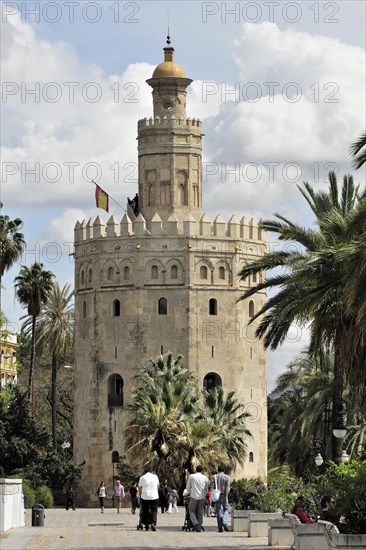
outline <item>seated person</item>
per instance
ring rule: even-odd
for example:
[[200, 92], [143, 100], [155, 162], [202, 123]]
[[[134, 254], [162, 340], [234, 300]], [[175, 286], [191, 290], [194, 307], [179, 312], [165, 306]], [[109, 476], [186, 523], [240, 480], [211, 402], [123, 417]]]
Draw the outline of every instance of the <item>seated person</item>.
[[305, 504], [304, 497], [302, 496], [298, 496], [296, 500], [294, 508], [293, 508], [291, 513], [295, 515], [300, 519], [301, 523], [316, 523], [316, 520], [310, 517], [308, 513], [305, 510]]
[[321, 518], [323, 520], [328, 521], [336, 525], [341, 532], [345, 532], [343, 527], [347, 522], [345, 516], [338, 513], [333, 509], [336, 504], [336, 501], [334, 497], [330, 495], [324, 495], [321, 500], [321, 509], [322, 507]]

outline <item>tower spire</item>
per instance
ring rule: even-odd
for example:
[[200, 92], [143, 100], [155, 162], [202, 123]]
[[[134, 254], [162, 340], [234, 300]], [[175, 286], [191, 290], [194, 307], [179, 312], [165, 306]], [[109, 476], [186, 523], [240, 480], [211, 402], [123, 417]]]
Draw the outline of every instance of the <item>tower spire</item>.
[[167, 9], [167, 14], [168, 26], [167, 41], [167, 45], [170, 46], [171, 42], [170, 38], [169, 21], [169, 9]]

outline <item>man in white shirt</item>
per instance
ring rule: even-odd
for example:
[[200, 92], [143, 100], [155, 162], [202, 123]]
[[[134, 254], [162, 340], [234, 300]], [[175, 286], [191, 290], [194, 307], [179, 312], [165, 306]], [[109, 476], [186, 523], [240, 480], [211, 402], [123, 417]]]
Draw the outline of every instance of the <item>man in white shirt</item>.
[[203, 512], [206, 494], [207, 494], [209, 483], [208, 479], [202, 472], [202, 466], [198, 465], [196, 469], [196, 473], [190, 475], [187, 484], [186, 491], [190, 498], [188, 507], [191, 521], [192, 522], [193, 530], [199, 532], [202, 530], [203, 516]]
[[138, 485], [139, 493], [141, 501], [142, 514], [141, 523], [145, 525], [145, 529], [148, 530], [151, 524], [151, 531], [156, 531], [158, 504], [159, 500], [158, 488], [159, 490], [159, 481], [158, 476], [152, 473], [148, 470], [145, 470], [143, 476], [141, 476]]

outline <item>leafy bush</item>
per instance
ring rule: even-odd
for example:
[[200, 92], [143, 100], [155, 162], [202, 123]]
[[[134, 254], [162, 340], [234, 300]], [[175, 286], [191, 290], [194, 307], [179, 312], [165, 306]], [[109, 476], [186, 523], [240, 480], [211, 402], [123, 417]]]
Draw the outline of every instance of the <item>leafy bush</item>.
[[317, 481], [322, 490], [322, 494], [330, 494], [334, 496], [338, 504], [337, 512], [346, 516], [347, 520], [347, 529], [349, 533], [362, 533], [366, 534], [366, 519], [365, 515], [366, 505], [366, 461], [354, 461], [339, 464], [331, 463], [323, 475], [317, 477]]
[[284, 513], [292, 511], [297, 496], [303, 496], [306, 504], [306, 508], [310, 515], [315, 516], [318, 514], [318, 508], [319, 498], [315, 487], [305, 484], [302, 479], [297, 478], [283, 479], [277, 478], [273, 483], [269, 477], [267, 486], [263, 480], [259, 479], [242, 479], [237, 481], [233, 481], [231, 485], [231, 504], [234, 509], [257, 509], [263, 512], [275, 512], [280, 511]]
[[51, 490], [48, 487], [44, 486], [40, 486], [40, 487], [36, 489], [35, 493], [36, 501], [37, 504], [41, 504], [46, 508], [51, 508], [54, 504]]
[[25, 479], [22, 480], [23, 493], [25, 496], [25, 504], [26, 508], [32, 508], [32, 507], [36, 502], [36, 494], [35, 490], [31, 487], [29, 480]]
[[229, 499], [232, 509], [254, 509], [255, 507], [253, 500], [253, 498], [263, 493], [266, 489], [266, 485], [264, 481], [259, 478], [251, 479], [243, 478], [239, 480], [233, 480], [231, 483], [231, 490], [229, 495]]

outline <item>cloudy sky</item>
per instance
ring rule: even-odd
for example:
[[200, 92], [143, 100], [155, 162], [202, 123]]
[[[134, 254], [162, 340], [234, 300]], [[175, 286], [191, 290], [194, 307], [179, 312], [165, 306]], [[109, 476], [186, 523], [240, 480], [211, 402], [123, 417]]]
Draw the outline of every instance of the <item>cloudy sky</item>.
[[[1, 109], [1, 199], [4, 204], [3, 214], [23, 219], [27, 248], [21, 263], [29, 265], [38, 260], [55, 273], [60, 284], [73, 283], [72, 243], [75, 221], [100, 215], [106, 221], [109, 216], [95, 207], [93, 178], [122, 206], [137, 191], [137, 119], [152, 116], [151, 89], [145, 82], [163, 58], [168, 18], [176, 60], [193, 80], [188, 97], [188, 116], [201, 118], [205, 127], [203, 179], [204, 209], [212, 220], [220, 212], [227, 220], [232, 215], [261, 218], [278, 212], [309, 225], [312, 221], [296, 186], [306, 180], [323, 189], [327, 173], [333, 168], [341, 176], [352, 171], [348, 148], [365, 128], [365, 2], [361, 0], [279, 2], [121, 1], [45, 1], [41, 2], [3, 2], [1, 21], [2, 92]], [[268, 386], [272, 389], [275, 378], [304, 345], [304, 337], [296, 330], [281, 349], [269, 355]], [[19, 270], [17, 265], [3, 278], [3, 309], [13, 330], [19, 330], [19, 317], [24, 313], [14, 299], [13, 281]], [[109, 212], [120, 220], [125, 212], [112, 201]], [[356, 173], [357, 181], [365, 182], [365, 170]]]

